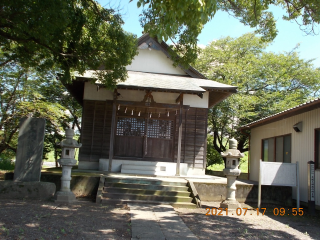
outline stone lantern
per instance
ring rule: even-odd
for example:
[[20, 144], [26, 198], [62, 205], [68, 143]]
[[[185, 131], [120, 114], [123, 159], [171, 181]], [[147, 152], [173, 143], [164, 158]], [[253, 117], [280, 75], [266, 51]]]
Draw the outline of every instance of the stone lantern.
[[64, 140], [59, 144], [62, 148], [62, 157], [58, 161], [62, 167], [61, 188], [56, 194], [56, 198], [55, 202], [62, 203], [71, 203], [77, 200], [73, 192], [70, 190], [71, 172], [72, 167], [76, 165], [77, 162], [75, 158], [75, 148], [79, 148], [83, 145], [79, 143], [75, 140], [73, 139], [74, 133], [75, 132], [71, 129], [66, 129], [66, 139]]
[[235, 196], [236, 190], [236, 186], [235, 182], [238, 175], [239, 176], [241, 172], [242, 171], [238, 168], [239, 166], [240, 160], [244, 155], [238, 150], [237, 149], [237, 142], [238, 141], [233, 138], [229, 140], [229, 149], [224, 152], [221, 153], [221, 156], [226, 158], [226, 167], [223, 171], [227, 178], [227, 191], [226, 200], [225, 200], [220, 203], [220, 207], [223, 208], [227, 208], [231, 210], [236, 209], [241, 207], [240, 203], [236, 200]]

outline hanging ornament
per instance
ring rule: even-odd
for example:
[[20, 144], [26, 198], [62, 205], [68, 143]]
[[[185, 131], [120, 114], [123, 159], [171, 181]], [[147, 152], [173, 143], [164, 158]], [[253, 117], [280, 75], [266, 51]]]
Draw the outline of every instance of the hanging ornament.
[[167, 117], [169, 117], [169, 110], [167, 113]]
[[120, 103], [118, 106], [118, 110], [120, 110]]
[[127, 108], [126, 106], [124, 113], [128, 112], [127, 111]]
[[152, 111], [150, 114], [150, 119], [152, 116]]
[[138, 116], [140, 116], [141, 112], [142, 111], [139, 111]]
[[131, 115], [133, 115], [133, 111], [132, 109]]

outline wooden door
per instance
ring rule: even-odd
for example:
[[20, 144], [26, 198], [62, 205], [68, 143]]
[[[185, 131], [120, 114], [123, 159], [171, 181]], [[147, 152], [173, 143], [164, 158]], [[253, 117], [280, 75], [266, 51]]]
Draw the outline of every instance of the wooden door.
[[151, 119], [146, 119], [147, 125], [147, 136], [145, 139], [145, 148], [144, 157], [147, 158], [160, 161], [172, 161], [173, 153], [173, 146], [174, 124], [174, 120], [155, 119], [157, 118]]
[[140, 158], [152, 161], [172, 161], [173, 153], [174, 120], [146, 118], [128, 117], [118, 117], [117, 122], [117, 127], [115, 135], [115, 143], [114, 154], [118, 157], [125, 157]]
[[143, 118], [121, 117], [117, 117], [117, 124], [115, 136], [114, 155], [121, 157], [130, 157], [143, 158], [143, 147], [145, 132], [145, 119]]

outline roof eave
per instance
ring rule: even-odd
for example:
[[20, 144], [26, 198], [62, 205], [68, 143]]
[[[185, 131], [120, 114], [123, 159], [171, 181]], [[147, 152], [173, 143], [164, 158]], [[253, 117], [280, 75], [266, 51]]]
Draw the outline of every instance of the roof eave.
[[284, 119], [292, 116], [307, 112], [315, 109], [320, 108], [320, 99], [317, 99], [312, 102], [301, 105], [291, 109], [262, 119], [257, 121], [250, 124], [245, 125], [240, 127], [239, 130], [244, 129], [249, 129], [254, 128]]

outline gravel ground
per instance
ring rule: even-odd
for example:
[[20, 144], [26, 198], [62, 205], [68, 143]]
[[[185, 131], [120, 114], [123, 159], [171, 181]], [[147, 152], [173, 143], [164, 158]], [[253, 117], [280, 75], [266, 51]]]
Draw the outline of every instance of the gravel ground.
[[[0, 239], [78, 239], [131, 239], [131, 228], [129, 208], [119, 208], [112, 206], [106, 206], [87, 201], [80, 201], [76, 204], [72, 205], [63, 205], [52, 202], [35, 201], [27, 200], [6, 200], [0, 199]], [[229, 211], [227, 217], [225, 211], [221, 212], [222, 216], [205, 215], [209, 209], [216, 213], [215, 209], [219, 207], [219, 203], [204, 202], [202, 209], [187, 209], [177, 208], [175, 209], [182, 219], [196, 236], [200, 239], [320, 239], [320, 217], [312, 217], [306, 213], [302, 216], [274, 216], [272, 208], [280, 206], [268, 206], [264, 216], [260, 211], [258, 217], [256, 209], [249, 209], [244, 216], [244, 208], [239, 216], [234, 212]]]

